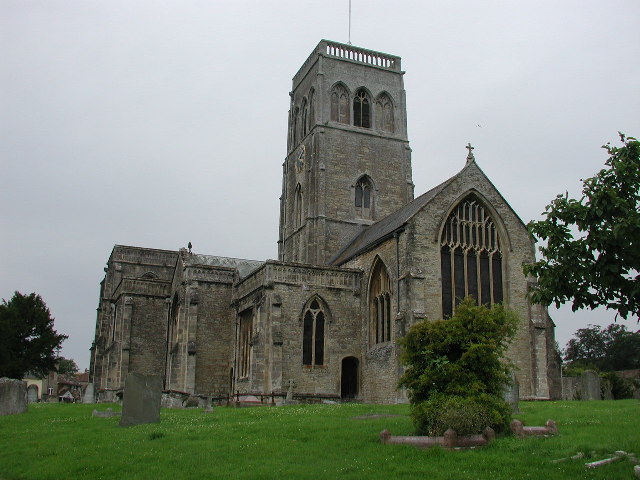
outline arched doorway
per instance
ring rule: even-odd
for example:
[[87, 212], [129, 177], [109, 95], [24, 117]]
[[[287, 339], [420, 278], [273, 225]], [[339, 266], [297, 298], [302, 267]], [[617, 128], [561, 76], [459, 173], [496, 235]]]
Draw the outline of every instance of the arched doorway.
[[354, 400], [358, 394], [358, 370], [359, 362], [357, 358], [353, 357], [345, 357], [342, 361], [341, 386], [341, 399], [344, 401]]

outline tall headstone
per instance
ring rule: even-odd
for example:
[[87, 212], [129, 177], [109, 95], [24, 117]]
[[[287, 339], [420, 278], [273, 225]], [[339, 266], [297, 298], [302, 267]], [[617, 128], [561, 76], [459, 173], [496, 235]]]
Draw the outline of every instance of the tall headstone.
[[123, 405], [120, 426], [129, 426], [147, 423], [154, 423], [160, 421], [160, 412], [162, 381], [161, 377], [156, 375], [145, 375], [137, 373], [129, 373], [126, 378], [123, 396]]
[[511, 408], [513, 413], [520, 413], [518, 405], [519, 395], [519, 385], [516, 379], [515, 374], [512, 373], [511, 377], [511, 381], [505, 387], [503, 395], [504, 400], [508, 403]]
[[94, 403], [95, 403], [95, 393], [94, 384], [92, 383], [88, 383], [86, 387], [85, 392], [83, 398], [83, 403], [87, 404]]
[[27, 386], [25, 382], [18, 380], [4, 377], [0, 379], [0, 416], [23, 413], [27, 411]]
[[581, 378], [581, 400], [602, 400], [601, 391], [601, 380], [599, 375], [595, 372], [590, 370], [583, 371]]
[[33, 384], [32, 384], [27, 387], [27, 397], [28, 403], [36, 403], [38, 400], [38, 389], [37, 385]]

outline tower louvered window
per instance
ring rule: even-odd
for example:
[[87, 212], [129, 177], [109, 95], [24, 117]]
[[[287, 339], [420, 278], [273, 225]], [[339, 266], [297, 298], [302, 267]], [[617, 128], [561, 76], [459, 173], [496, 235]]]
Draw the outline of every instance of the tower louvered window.
[[357, 126], [367, 128], [371, 128], [370, 115], [370, 101], [367, 94], [365, 90], [361, 88], [357, 91], [353, 102], [354, 120], [354, 125]]
[[384, 264], [379, 258], [376, 262], [372, 272], [369, 295], [370, 313], [370, 325], [371, 339], [372, 343], [379, 343], [391, 341], [391, 281]]
[[324, 365], [324, 339], [325, 315], [318, 301], [314, 299], [305, 311], [303, 318], [303, 365], [311, 366], [312, 365]]
[[452, 212], [446, 221], [441, 240], [441, 261], [443, 314], [445, 318], [452, 315], [457, 304], [466, 296], [472, 296], [481, 304], [490, 305], [502, 302], [503, 298], [502, 271], [502, 252], [499, 236], [494, 221], [476, 197], [472, 195], [463, 200]]

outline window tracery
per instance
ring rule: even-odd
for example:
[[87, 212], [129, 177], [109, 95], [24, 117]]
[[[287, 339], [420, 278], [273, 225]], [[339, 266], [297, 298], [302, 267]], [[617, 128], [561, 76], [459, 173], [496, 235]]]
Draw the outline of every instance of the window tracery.
[[354, 125], [365, 128], [371, 128], [370, 117], [370, 101], [367, 93], [363, 87], [356, 91], [353, 103], [354, 119]]
[[496, 225], [487, 211], [474, 195], [470, 195], [457, 205], [446, 220], [441, 239], [441, 260], [443, 316], [447, 317], [452, 315], [457, 304], [466, 296], [473, 296], [479, 304], [492, 305], [503, 301], [502, 269], [502, 251]]
[[331, 96], [331, 120], [341, 123], [350, 123], [349, 106], [349, 94], [346, 88], [342, 84], [338, 84], [333, 89]]
[[314, 299], [306, 309], [303, 316], [303, 365], [309, 366], [314, 365], [324, 365], [324, 344], [325, 314], [318, 300]]
[[368, 219], [372, 219], [373, 205], [373, 189], [371, 180], [365, 175], [358, 180], [355, 187], [355, 203], [356, 215], [361, 218]]
[[385, 132], [392, 133], [394, 132], [394, 113], [393, 104], [389, 96], [385, 92], [378, 97], [375, 106], [375, 111], [376, 125], [377, 129]]
[[378, 258], [375, 263], [371, 276], [369, 295], [370, 319], [370, 328], [371, 342], [375, 344], [390, 341], [391, 337], [391, 281], [384, 263]]

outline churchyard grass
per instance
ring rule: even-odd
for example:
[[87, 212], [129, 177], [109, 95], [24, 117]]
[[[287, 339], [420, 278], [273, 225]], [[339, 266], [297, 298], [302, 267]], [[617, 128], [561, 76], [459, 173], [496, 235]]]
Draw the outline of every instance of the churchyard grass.
[[[407, 405], [304, 405], [234, 409], [220, 406], [208, 415], [200, 409], [161, 409], [161, 423], [124, 427], [118, 427], [119, 418], [96, 418], [91, 416], [92, 409], [121, 408], [115, 405], [31, 404], [26, 414], [0, 417], [0, 479], [173, 479], [392, 479], [396, 478], [437, 479], [596, 479], [633, 478], [632, 465], [626, 459], [593, 470], [585, 468], [584, 463], [605, 458], [617, 450], [640, 454], [640, 403], [636, 400], [579, 402], [521, 402], [518, 418], [528, 425], [542, 425], [549, 417], [558, 423], [559, 435], [549, 438], [515, 438], [503, 435], [488, 447], [451, 452], [438, 447], [423, 451], [407, 445], [382, 445], [378, 440], [380, 431], [387, 428], [395, 435], [413, 434]], [[571, 456], [582, 451], [588, 458], [553, 464], [552, 460]], [[396, 416], [374, 417], [387, 414]]]

